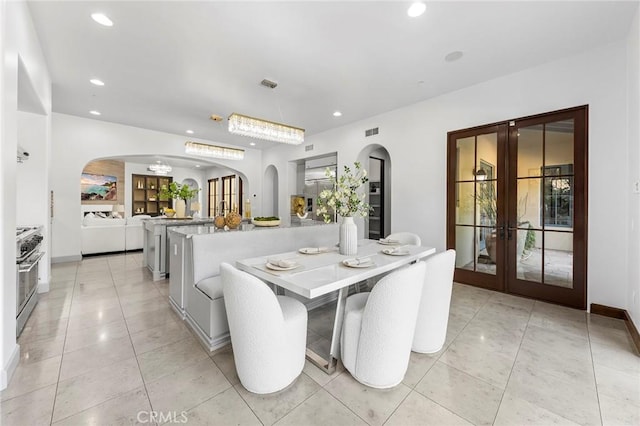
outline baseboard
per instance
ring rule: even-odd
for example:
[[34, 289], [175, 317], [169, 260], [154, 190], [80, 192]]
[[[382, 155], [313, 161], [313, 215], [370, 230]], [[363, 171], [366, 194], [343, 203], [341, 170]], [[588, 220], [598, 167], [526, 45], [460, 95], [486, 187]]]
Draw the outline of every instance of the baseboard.
[[0, 377], [0, 390], [4, 390], [8, 385], [19, 363], [20, 357], [20, 345], [16, 344], [12, 353], [8, 361], [2, 371]]
[[188, 324], [191, 329], [199, 339], [205, 349], [208, 349], [210, 353], [212, 353], [219, 349], [228, 345], [231, 341], [229, 331], [223, 334], [214, 338], [210, 338], [200, 327], [194, 319], [190, 317], [189, 313], [186, 313], [184, 321]]
[[640, 334], [629, 314], [627, 310], [592, 303], [590, 311], [591, 313], [618, 319], [624, 320], [627, 328], [630, 334], [636, 350], [636, 354], [640, 354]]
[[74, 255], [70, 256], [65, 256], [55, 257], [51, 258], [51, 264], [58, 263], [76, 262], [82, 260], [82, 255]]

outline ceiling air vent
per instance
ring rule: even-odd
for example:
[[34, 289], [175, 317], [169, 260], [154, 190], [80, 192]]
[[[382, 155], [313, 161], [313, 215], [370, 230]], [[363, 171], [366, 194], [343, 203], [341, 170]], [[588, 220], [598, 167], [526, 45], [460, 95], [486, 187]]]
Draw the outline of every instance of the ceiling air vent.
[[260, 84], [268, 88], [273, 89], [276, 87], [277, 87], [277, 83], [273, 81], [267, 79], [263, 79]]
[[373, 136], [378, 134], [379, 132], [379, 128], [377, 127], [375, 128], [369, 129], [365, 131], [365, 137]]
[[305, 151], [312, 151], [314, 149], [314, 145], [312, 144], [308, 145], [305, 146]]

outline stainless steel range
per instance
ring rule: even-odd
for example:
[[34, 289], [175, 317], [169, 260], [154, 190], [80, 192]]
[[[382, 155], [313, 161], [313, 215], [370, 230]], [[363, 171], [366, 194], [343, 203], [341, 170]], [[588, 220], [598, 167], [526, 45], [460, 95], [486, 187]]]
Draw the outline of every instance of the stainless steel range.
[[16, 265], [17, 299], [16, 309], [17, 319], [17, 334], [19, 336], [36, 304], [38, 299], [37, 289], [38, 285], [38, 263], [45, 254], [39, 250], [43, 239], [42, 230], [43, 226], [26, 226], [16, 228]]

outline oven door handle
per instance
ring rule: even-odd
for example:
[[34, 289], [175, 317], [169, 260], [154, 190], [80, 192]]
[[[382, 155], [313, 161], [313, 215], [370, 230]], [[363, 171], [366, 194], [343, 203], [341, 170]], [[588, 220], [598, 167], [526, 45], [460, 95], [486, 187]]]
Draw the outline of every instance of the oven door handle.
[[21, 266], [18, 270], [19, 273], [23, 273], [30, 272], [38, 263], [43, 256], [44, 256], [45, 252], [40, 252], [37, 257], [34, 261], [28, 264], [23, 267]]

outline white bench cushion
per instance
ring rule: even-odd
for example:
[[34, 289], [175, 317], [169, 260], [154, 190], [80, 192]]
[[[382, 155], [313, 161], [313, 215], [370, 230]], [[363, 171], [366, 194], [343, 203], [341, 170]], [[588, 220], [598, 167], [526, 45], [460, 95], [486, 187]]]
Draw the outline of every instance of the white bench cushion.
[[223, 297], [223, 289], [221, 280], [219, 275], [206, 278], [198, 282], [196, 286], [199, 290], [206, 294], [210, 299], [214, 300]]

